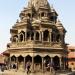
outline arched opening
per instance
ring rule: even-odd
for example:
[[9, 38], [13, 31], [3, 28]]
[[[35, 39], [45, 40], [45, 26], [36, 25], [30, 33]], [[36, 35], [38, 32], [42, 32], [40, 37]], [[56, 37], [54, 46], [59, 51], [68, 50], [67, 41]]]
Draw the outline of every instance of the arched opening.
[[[42, 63], [42, 59], [41, 56], [38, 55], [34, 57], [34, 63]], [[38, 62], [38, 60], [39, 60], [39, 61]]]
[[25, 38], [25, 33], [26, 32], [22, 31], [20, 33], [20, 42], [24, 41], [25, 40], [24, 36]]
[[16, 57], [14, 56], [12, 56], [11, 59], [12, 62], [16, 62]]
[[32, 32], [31, 35], [31, 40], [34, 40], [34, 32]]
[[54, 41], [53, 38], [54, 38], [54, 34], [52, 32], [51, 37], [51, 41], [53, 42]]
[[51, 40], [52, 42], [56, 42], [56, 35], [57, 34], [53, 33], [51, 35]]
[[55, 56], [53, 59], [53, 65], [55, 70], [59, 70], [60, 68], [60, 61], [58, 56]]
[[34, 57], [34, 70], [36, 71], [40, 71], [42, 68], [42, 60], [41, 56], [38, 55]]
[[26, 56], [25, 60], [26, 58], [26, 63], [30, 61], [31, 63], [32, 61], [32, 57], [28, 55], [29, 56]]
[[23, 62], [24, 59], [23, 56], [19, 56], [18, 59], [19, 62]]
[[19, 70], [23, 70], [24, 66], [24, 60], [23, 56], [19, 56], [18, 59], [18, 68]]
[[54, 21], [54, 17], [52, 15], [50, 18], [51, 21]]
[[43, 39], [44, 41], [48, 41], [49, 35], [49, 31], [47, 30], [45, 30], [43, 34], [44, 38]]
[[31, 15], [32, 14], [28, 13], [28, 17], [31, 17]]
[[30, 37], [30, 31], [28, 31], [27, 34], [27, 39], [31, 38]]
[[41, 17], [44, 17], [44, 12], [42, 12], [41, 15]]
[[36, 40], [39, 40], [39, 34], [40, 33], [36, 32]]
[[44, 57], [44, 62], [46, 68], [48, 65], [49, 63], [50, 65], [51, 59], [48, 55]]
[[16, 38], [14, 36], [12, 39], [12, 42], [16, 42]]
[[12, 42], [18, 42], [18, 36], [16, 35], [12, 37]]
[[13, 56], [11, 58], [11, 69], [16, 69], [17, 67], [16, 62], [16, 58], [17, 57]]
[[20, 34], [20, 42], [24, 41], [23, 40], [23, 34]]
[[56, 41], [59, 42], [60, 42], [60, 35], [59, 33], [56, 37]]

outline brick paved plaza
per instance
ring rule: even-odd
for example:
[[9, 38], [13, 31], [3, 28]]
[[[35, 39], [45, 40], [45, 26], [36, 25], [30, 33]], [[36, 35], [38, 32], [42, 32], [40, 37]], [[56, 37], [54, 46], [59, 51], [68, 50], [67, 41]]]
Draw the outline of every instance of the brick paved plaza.
[[[68, 72], [64, 73], [66, 72], [61, 73], [57, 73], [55, 74], [48, 72], [43, 73], [39, 72], [37, 73], [33, 73], [27, 74], [30, 75], [75, 75], [75, 72]], [[8, 70], [3, 71], [5, 72], [0, 72], [0, 75], [27, 75], [26, 73], [27, 72], [17, 71], [17, 72], [13, 70], [8, 71], [10, 70]]]

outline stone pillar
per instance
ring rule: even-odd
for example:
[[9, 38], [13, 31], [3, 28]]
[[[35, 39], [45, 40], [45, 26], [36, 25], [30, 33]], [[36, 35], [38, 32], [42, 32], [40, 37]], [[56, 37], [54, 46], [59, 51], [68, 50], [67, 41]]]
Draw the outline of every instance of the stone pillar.
[[25, 70], [25, 66], [26, 68], [25, 63], [25, 56], [24, 59], [24, 72]]
[[32, 37], [30, 32], [30, 36], [29, 40], [31, 40], [31, 36]]
[[66, 60], [64, 56], [63, 63], [63, 67], [65, 71], [66, 68]]
[[27, 33], [26, 31], [25, 34], [25, 40], [26, 42]]
[[51, 64], [53, 64], [53, 58], [51, 56]]
[[45, 17], [47, 17], [47, 11], [45, 14]]
[[42, 38], [42, 33], [40, 31], [39, 35], [40, 33], [39, 37], [40, 42]]
[[42, 32], [42, 43], [43, 41], [43, 30]]
[[9, 71], [11, 68], [11, 57], [9, 57]]
[[20, 37], [18, 33], [18, 42], [20, 42]]
[[62, 67], [62, 58], [61, 57], [59, 58], [60, 62], [60, 70]]
[[60, 42], [62, 42], [63, 44], [64, 40], [64, 35], [61, 29], [60, 31]]
[[18, 57], [16, 57], [16, 62], [17, 66], [16, 64], [17, 68], [16, 68], [18, 71]]
[[36, 32], [34, 32], [34, 41], [36, 41]]
[[23, 43], [25, 38], [24, 35], [26, 34], [23, 34]]
[[32, 55], [32, 72], [34, 72], [34, 57]]
[[49, 41], [51, 44], [51, 31], [49, 34]]
[[53, 64], [54, 66], [53, 57], [51, 57], [50, 64], [51, 64], [50, 69], [50, 74], [52, 72]]
[[42, 72], [44, 72], [44, 58], [42, 56]]
[[55, 43], [56, 41], [56, 33], [54, 31], [53, 39]]

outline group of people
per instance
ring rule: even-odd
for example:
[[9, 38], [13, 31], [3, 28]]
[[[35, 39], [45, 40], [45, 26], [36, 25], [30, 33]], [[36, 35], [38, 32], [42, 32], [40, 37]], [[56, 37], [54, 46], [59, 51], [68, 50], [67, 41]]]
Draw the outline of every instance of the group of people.
[[[53, 72], [54, 71], [54, 67], [53, 63], [47, 62], [45, 64], [44, 62], [44, 67], [46, 70], [47, 71]], [[31, 69], [31, 64], [29, 60], [26, 64], [26, 68], [27, 74], [31, 72], [30, 67]]]

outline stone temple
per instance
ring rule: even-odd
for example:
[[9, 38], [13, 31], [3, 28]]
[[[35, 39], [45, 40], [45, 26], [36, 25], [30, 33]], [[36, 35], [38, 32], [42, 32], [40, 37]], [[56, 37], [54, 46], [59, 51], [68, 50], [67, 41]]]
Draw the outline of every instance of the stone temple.
[[[67, 63], [66, 61], [67, 53], [65, 41], [65, 35], [66, 31], [62, 24], [58, 19], [58, 15], [54, 8], [51, 6], [50, 5], [48, 1], [46, 0], [29, 0], [27, 7], [24, 8], [19, 15], [20, 19], [19, 18], [15, 24], [14, 24], [10, 30], [11, 37], [10, 40], [11, 42], [7, 44], [7, 51], [8, 51], [10, 55], [9, 56], [8, 65], [9, 69], [21, 70], [22, 71], [26, 70], [26, 64], [29, 60], [31, 64], [31, 72], [35, 72], [36, 70], [36, 72], [40, 71], [43, 72], [46, 68], [48, 63], [52, 63], [54, 65], [54, 69], [57, 70], [62, 69], [66, 69]], [[15, 69], [14, 67], [15, 65]]]

